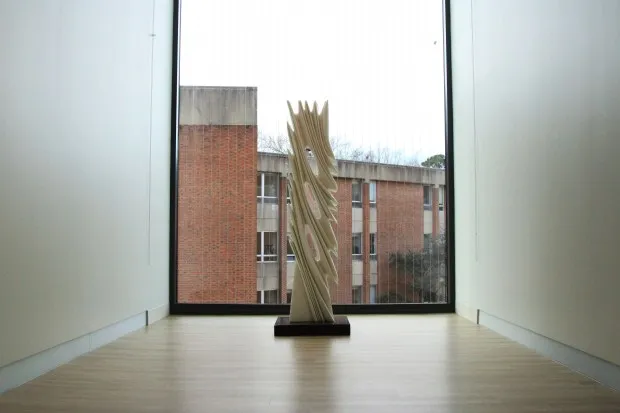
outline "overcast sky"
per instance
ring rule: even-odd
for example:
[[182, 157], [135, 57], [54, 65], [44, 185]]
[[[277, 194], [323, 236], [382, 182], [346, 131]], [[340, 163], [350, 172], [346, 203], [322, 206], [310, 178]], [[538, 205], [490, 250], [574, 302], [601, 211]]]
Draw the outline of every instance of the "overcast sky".
[[288, 117], [286, 101], [317, 101], [320, 105], [328, 99], [330, 108], [330, 135], [339, 137], [365, 147], [386, 147], [403, 150], [407, 156], [417, 156], [423, 160], [429, 155], [445, 152], [444, 134], [443, 43], [442, 0], [183, 0], [181, 17], [180, 80], [182, 85], [219, 86], [256, 86], [258, 90], [258, 124], [260, 133], [285, 136]]

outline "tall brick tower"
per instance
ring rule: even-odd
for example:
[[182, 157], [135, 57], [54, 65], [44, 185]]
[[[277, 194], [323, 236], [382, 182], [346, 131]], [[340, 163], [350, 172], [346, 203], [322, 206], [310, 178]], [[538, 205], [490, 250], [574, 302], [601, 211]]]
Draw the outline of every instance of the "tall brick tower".
[[186, 87], [180, 87], [178, 230], [178, 302], [183, 303], [251, 303], [256, 301], [256, 225], [257, 219], [256, 192], [257, 138], [257, 89], [248, 87]]

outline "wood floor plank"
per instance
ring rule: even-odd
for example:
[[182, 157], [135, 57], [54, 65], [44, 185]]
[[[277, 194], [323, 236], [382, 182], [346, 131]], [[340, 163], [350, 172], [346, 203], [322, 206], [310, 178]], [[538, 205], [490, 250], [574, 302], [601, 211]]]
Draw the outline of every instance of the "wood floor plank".
[[0, 413], [106, 412], [334, 412], [413, 412], [514, 413], [519, 412], [620, 413], [620, 394], [604, 387], [486, 329], [454, 315], [385, 316], [351, 316], [352, 337], [313, 338], [273, 337], [273, 327], [276, 317], [171, 317], [120, 339], [55, 370], [27, 384], [0, 396]]

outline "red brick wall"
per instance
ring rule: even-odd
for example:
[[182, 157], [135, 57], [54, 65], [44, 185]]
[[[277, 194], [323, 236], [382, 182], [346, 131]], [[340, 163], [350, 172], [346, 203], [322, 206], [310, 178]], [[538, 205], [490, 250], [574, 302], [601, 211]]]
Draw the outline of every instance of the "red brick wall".
[[370, 303], [370, 202], [369, 183], [365, 182], [362, 185], [363, 233], [362, 249], [363, 255], [363, 274], [362, 297], [362, 304]]
[[278, 232], [280, 245], [279, 246], [279, 272], [279, 303], [287, 303], [287, 248], [288, 244], [287, 223], [287, 186], [288, 180], [285, 176], [280, 178], [278, 209], [279, 213], [279, 227]]
[[339, 281], [337, 286], [332, 286], [331, 292], [333, 304], [350, 304], [352, 301], [352, 181], [349, 179], [337, 179], [338, 185], [338, 189], [335, 195], [338, 203], [337, 223], [334, 224], [334, 230], [337, 236], [338, 248], [338, 256], [336, 259]]
[[178, 261], [178, 301], [182, 303], [254, 303], [256, 299], [256, 237], [257, 215], [256, 209], [257, 141], [257, 126], [221, 126], [181, 125], [179, 132]]
[[400, 251], [405, 252], [410, 249], [418, 249], [423, 247], [423, 186], [418, 184], [378, 181], [377, 186], [377, 239], [378, 271], [377, 302], [384, 294], [391, 293], [398, 294], [406, 299], [413, 300], [413, 289], [407, 287], [405, 277], [389, 265], [389, 253]]

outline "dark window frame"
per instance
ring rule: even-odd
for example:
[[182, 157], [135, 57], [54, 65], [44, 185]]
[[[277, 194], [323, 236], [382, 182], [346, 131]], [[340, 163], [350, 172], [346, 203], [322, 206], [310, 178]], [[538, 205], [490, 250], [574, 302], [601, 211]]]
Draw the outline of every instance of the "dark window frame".
[[[432, 186], [428, 185], [424, 185], [423, 190], [423, 202], [424, 210], [432, 210], [432, 201], [433, 195], [432, 197], [433, 190]], [[428, 195], [428, 200], [427, 197], [427, 193]]]
[[[179, 104], [180, 12], [181, 0], [173, 0], [172, 64], [171, 79], [171, 104], [170, 141], [171, 145], [170, 164], [170, 184], [169, 271], [169, 294], [170, 314], [175, 315], [204, 315], [208, 314], [235, 315], [287, 315], [290, 311], [290, 304], [187, 304], [178, 302], [177, 288], [178, 238], [178, 189], [179, 179], [178, 172], [179, 152], [178, 143], [179, 123], [178, 102]], [[446, 164], [446, 175], [444, 200], [446, 211], [447, 260], [446, 264], [448, 281], [447, 303], [433, 304], [334, 304], [333, 309], [335, 314], [416, 314], [455, 313], [455, 278], [454, 193], [454, 165], [453, 116], [452, 67], [452, 50], [450, 16], [450, 0], [443, 0], [444, 80], [444, 109]]]
[[[359, 181], [355, 180], [351, 182], [351, 188], [352, 206], [356, 208], [362, 208], [363, 200], [363, 185], [362, 181]], [[359, 191], [354, 190], [355, 186], [359, 188]], [[359, 199], [356, 199], [356, 194], [359, 194]]]

